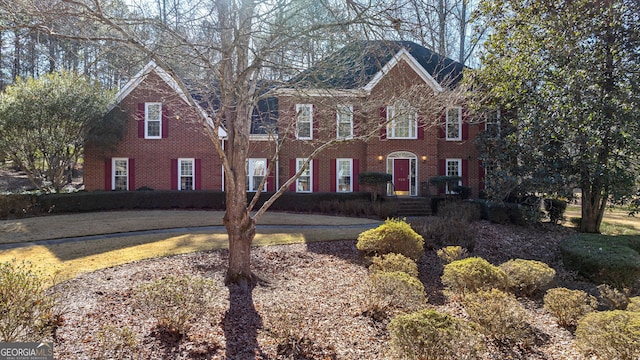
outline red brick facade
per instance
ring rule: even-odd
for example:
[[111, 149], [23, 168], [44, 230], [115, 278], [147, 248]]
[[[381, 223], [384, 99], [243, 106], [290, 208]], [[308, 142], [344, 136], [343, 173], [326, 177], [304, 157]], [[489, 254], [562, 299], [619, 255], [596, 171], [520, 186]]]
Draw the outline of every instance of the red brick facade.
[[[368, 91], [336, 96], [307, 96], [300, 98], [290, 94], [281, 93], [278, 99], [278, 128], [280, 137], [286, 137], [278, 158], [276, 173], [270, 176], [267, 190], [272, 191], [284, 183], [296, 170], [296, 158], [305, 158], [316, 148], [336, 139], [337, 119], [336, 108], [339, 104], [353, 106], [353, 129], [355, 138], [375, 129], [372, 137], [335, 143], [313, 158], [309, 180], [312, 186], [294, 183], [288, 191], [305, 190], [317, 192], [360, 191], [357, 181], [359, 172], [389, 172], [396, 176], [395, 182], [399, 188], [409, 184], [408, 191], [399, 191], [399, 195], [425, 196], [437, 194], [443, 190], [427, 185], [431, 176], [446, 175], [447, 159], [459, 161], [463, 185], [471, 188], [474, 198], [482, 188], [483, 171], [480, 166], [474, 140], [483, 125], [473, 124], [463, 121], [461, 140], [449, 141], [444, 137], [443, 110], [447, 105], [434, 104], [435, 95], [423, 95], [418, 102], [431, 103], [430, 107], [438, 111], [417, 111], [418, 127], [413, 130], [412, 139], [398, 139], [388, 134], [386, 126], [379, 127], [387, 120], [388, 107], [404, 97], [415, 103], [414, 94], [405, 93], [414, 86], [419, 86], [421, 90], [435, 94], [432, 84], [427, 84], [406, 62], [400, 62], [387, 73]], [[128, 114], [124, 138], [114, 151], [107, 154], [96, 151], [88, 144], [85, 157], [85, 189], [90, 190], [110, 190], [114, 188], [114, 158], [128, 159], [128, 190], [146, 187], [158, 190], [179, 188], [176, 159], [193, 159], [195, 189], [212, 190], [223, 190], [222, 166], [212, 142], [197, 119], [197, 110], [181, 98], [174, 87], [155, 71], [151, 72], [130, 90], [118, 105]], [[162, 138], [146, 139], [144, 135], [144, 103], [162, 103]], [[313, 140], [297, 140], [295, 136], [296, 104], [311, 104], [313, 108]], [[267, 141], [252, 140], [249, 159], [271, 159], [273, 145]], [[350, 185], [341, 184], [339, 179], [341, 173], [337, 159], [342, 159], [341, 165], [349, 165]], [[401, 172], [406, 175], [412, 172], [404, 181], [398, 176]]]

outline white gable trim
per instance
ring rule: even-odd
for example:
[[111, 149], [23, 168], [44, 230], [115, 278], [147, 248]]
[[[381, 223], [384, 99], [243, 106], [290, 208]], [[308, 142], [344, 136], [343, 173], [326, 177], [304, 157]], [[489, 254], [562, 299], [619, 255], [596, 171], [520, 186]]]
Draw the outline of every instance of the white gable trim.
[[403, 60], [419, 75], [421, 79], [435, 91], [439, 92], [444, 91], [442, 87], [420, 64], [405, 48], [403, 48], [381, 69], [363, 89], [370, 93], [386, 74], [390, 72], [399, 62]]
[[[186, 104], [190, 106], [194, 105], [198, 113], [204, 118], [207, 125], [213, 128], [215, 123], [213, 121], [208, 115], [204, 109], [198, 104], [194, 102], [190, 104], [188, 96], [182, 89], [171, 75], [159, 66], [152, 60], [120, 89], [116, 95], [116, 104], [121, 102], [138, 86], [144, 81], [149, 74], [153, 71], [163, 80], [168, 84], [171, 89], [175, 91]], [[221, 126], [218, 131], [218, 136], [224, 139], [227, 135], [226, 131]]]

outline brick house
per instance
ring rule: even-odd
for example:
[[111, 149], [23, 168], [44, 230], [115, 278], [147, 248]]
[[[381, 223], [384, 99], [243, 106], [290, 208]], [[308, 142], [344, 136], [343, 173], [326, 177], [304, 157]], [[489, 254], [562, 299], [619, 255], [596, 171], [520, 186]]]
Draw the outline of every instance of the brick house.
[[[327, 147], [313, 158], [298, 180], [289, 186], [288, 191], [305, 192], [359, 192], [358, 174], [364, 172], [388, 172], [394, 177], [387, 191], [399, 196], [426, 196], [440, 194], [449, 190], [428, 185], [431, 177], [442, 175], [461, 176], [461, 185], [471, 188], [473, 197], [482, 189], [484, 174], [473, 139], [485, 126], [467, 121], [465, 108], [452, 94], [462, 75], [463, 66], [414, 43], [401, 41], [352, 43], [271, 92], [272, 97], [258, 104], [252, 125], [251, 150], [247, 163], [249, 191], [255, 191], [270, 161], [278, 162], [264, 189], [272, 192], [303, 167], [305, 159], [320, 146]], [[88, 144], [85, 154], [85, 189], [90, 190], [132, 190], [140, 188], [188, 190], [224, 190], [224, 174], [211, 140], [198, 120], [198, 112], [206, 111], [197, 105], [191, 106], [186, 94], [163, 69], [151, 63], [120, 90], [116, 101], [127, 116], [124, 138], [115, 150], [108, 153], [96, 151]], [[274, 157], [273, 136], [283, 141], [280, 152]], [[275, 116], [264, 116], [267, 107]]]

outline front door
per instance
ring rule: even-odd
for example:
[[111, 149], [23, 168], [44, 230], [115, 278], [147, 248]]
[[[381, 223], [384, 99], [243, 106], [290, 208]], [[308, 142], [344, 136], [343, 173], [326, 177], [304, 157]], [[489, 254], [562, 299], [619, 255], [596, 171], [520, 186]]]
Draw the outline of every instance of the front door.
[[410, 188], [410, 181], [409, 177], [410, 173], [410, 159], [394, 159], [393, 164], [393, 176], [394, 186], [395, 190], [398, 195], [408, 195]]

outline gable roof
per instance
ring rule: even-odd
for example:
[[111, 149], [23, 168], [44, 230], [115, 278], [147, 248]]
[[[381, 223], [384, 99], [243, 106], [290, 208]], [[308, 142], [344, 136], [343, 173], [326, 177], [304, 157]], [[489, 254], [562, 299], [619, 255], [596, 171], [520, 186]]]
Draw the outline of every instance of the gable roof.
[[463, 64], [438, 54], [429, 49], [410, 41], [357, 41], [346, 46], [289, 81], [290, 85], [302, 86], [303, 88], [324, 89], [322, 90], [337, 89], [351, 90], [360, 89], [370, 91], [384, 75], [400, 61], [405, 60], [424, 81], [436, 90], [455, 87], [462, 78]]
[[[213, 127], [213, 121], [195, 98], [193, 104], [189, 101], [188, 96], [183, 90], [182, 88], [168, 72], [158, 65], [153, 60], [148, 63], [120, 89], [116, 95], [116, 104], [121, 102], [137, 87], [144, 81], [151, 72], [155, 72], [188, 106], [195, 106], [196, 111], [203, 117], [209, 126]], [[227, 136], [226, 130], [224, 128], [220, 127], [218, 131], [218, 135], [221, 139]]]

